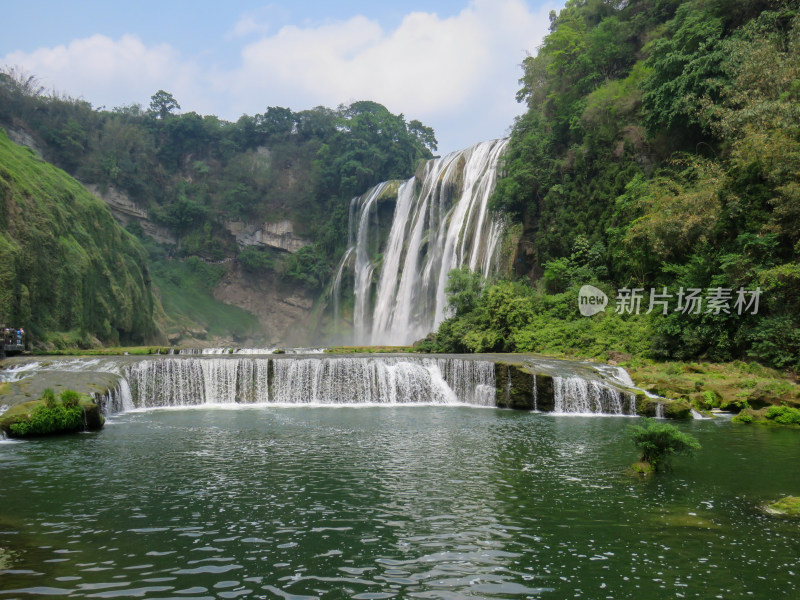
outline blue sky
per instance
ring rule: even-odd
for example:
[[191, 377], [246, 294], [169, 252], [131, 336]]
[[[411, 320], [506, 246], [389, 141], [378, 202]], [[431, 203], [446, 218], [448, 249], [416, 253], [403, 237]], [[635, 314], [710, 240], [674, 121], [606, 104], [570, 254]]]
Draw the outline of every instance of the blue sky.
[[243, 113], [254, 114], [274, 105], [300, 110], [319, 105], [332, 106], [364, 99], [375, 100], [409, 119], [418, 119], [435, 128], [442, 153], [504, 135], [522, 108], [513, 100], [521, 73], [519, 66], [527, 51], [533, 53], [547, 30], [549, 10], [560, 8], [564, 0], [463, 0], [388, 2], [235, 1], [153, 2], [63, 2], [30, 0], [24, 3], [0, 0], [3, 28], [0, 38], [0, 64], [37, 76], [45, 87], [109, 108], [133, 103], [148, 104], [150, 96], [160, 88], [172, 92], [184, 110], [235, 120]]

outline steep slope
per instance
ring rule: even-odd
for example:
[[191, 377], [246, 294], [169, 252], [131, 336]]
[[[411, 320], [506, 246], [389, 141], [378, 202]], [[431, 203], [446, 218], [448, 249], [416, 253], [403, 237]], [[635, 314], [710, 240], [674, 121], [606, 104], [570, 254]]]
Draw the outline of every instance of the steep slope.
[[154, 301], [145, 251], [133, 236], [119, 226], [104, 203], [87, 192], [81, 184], [59, 169], [37, 157], [33, 152], [10, 141], [4, 130], [0, 129], [0, 309], [0, 321], [23, 327], [31, 334], [31, 341], [42, 344], [50, 342], [88, 344], [95, 338], [107, 343], [142, 343], [158, 336], [154, 318]]
[[[534, 286], [506, 283], [491, 286], [441, 329], [437, 347], [442, 350], [562, 352], [605, 357], [627, 354], [663, 359], [724, 361], [753, 358], [775, 368], [800, 369], [800, 87], [800, 2], [793, 0], [569, 0], [559, 14], [552, 13], [550, 32], [535, 56], [526, 58], [518, 99], [527, 103], [528, 111], [516, 121], [492, 204], [511, 225], [508, 230], [519, 242], [509, 278], [523, 277]], [[578, 311], [579, 290], [588, 283], [608, 295], [608, 309], [589, 318]], [[482, 284], [465, 276], [462, 282], [469, 291]]]

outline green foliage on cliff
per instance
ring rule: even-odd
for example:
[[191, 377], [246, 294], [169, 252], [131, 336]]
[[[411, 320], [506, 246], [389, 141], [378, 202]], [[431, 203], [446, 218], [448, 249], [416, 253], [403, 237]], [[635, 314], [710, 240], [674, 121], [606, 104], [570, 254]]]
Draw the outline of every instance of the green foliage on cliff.
[[[135, 209], [145, 209], [151, 221], [176, 242], [150, 254], [166, 315], [159, 315], [169, 329], [213, 330], [227, 337], [256, 332], [255, 318], [214, 299], [205, 281], [180, 263], [194, 257], [209, 263], [227, 262], [254, 277], [269, 276], [288, 288], [302, 288], [314, 295], [324, 287], [347, 240], [348, 207], [351, 198], [384, 179], [411, 177], [419, 160], [430, 158], [437, 145], [432, 129], [415, 120], [408, 121], [374, 102], [360, 101], [334, 110], [322, 107], [296, 112], [284, 107], [267, 107], [263, 114], [244, 115], [234, 123], [190, 112], [181, 114], [179, 101], [164, 89], [154, 93], [148, 110], [139, 105], [95, 109], [86, 101], [46, 94], [35, 78], [8, 68], [0, 71], [0, 124], [29, 139], [49, 162], [59, 166], [84, 183], [96, 185], [101, 193], [133, 201]], [[44, 311], [41, 295], [31, 299], [27, 281], [1, 293], [16, 297], [11, 313], [20, 323], [37, 323], [39, 337], [54, 329], [81, 327], [105, 341], [115, 342], [115, 329], [124, 342], [143, 340], [154, 328], [138, 323], [127, 329], [104, 317], [85, 326], [73, 317], [54, 321], [25, 313], [31, 302]], [[291, 220], [295, 233], [315, 243], [295, 254], [240, 248], [230, 231], [242, 225]], [[54, 268], [77, 286], [92, 287], [97, 283], [81, 274]], [[124, 304], [152, 310], [152, 299], [143, 302], [123, 289]], [[79, 245], [66, 245], [62, 253], [70, 253], [64, 264], [79, 260]], [[133, 221], [128, 229], [143, 240], [147, 237], [139, 221]], [[54, 309], [65, 310], [71, 305], [60, 296], [52, 298]], [[0, 277], [13, 278], [9, 263], [0, 265]], [[81, 335], [61, 336], [64, 343], [81, 343]], [[0, 239], [0, 252], [11, 252], [4, 241]], [[145, 269], [145, 260], [134, 260]]]
[[154, 303], [146, 254], [137, 240], [118, 225], [103, 202], [89, 194], [82, 185], [60, 170], [36, 157], [32, 152], [11, 142], [4, 131], [0, 131], [0, 321], [24, 328], [38, 341], [44, 341], [60, 332], [72, 332], [74, 337], [87, 344], [92, 336], [109, 343], [142, 343], [155, 334]]
[[165, 250], [149, 238], [142, 241], [148, 251], [153, 281], [158, 291], [159, 300], [164, 312], [162, 317], [167, 334], [190, 332], [195, 332], [202, 336], [206, 335], [244, 339], [258, 334], [259, 326], [257, 318], [249, 312], [238, 307], [227, 304], [214, 297], [214, 289], [227, 272], [225, 264], [208, 263], [195, 256], [182, 259], [175, 259], [167, 256]]
[[[524, 227], [515, 274], [528, 276], [553, 297], [542, 302], [558, 305], [559, 296], [586, 282], [610, 291], [624, 287], [663, 290], [675, 296], [680, 288], [763, 290], [758, 315], [698, 313], [628, 320], [653, 340], [645, 352], [653, 357], [686, 360], [701, 357], [718, 361], [752, 357], [774, 367], [800, 369], [800, 84], [800, 20], [797, 0], [569, 0], [559, 15], [552, 15], [551, 31], [536, 55], [526, 59], [519, 97], [529, 108], [514, 126], [503, 176], [492, 199], [493, 208]], [[575, 334], [582, 330], [594, 336], [614, 317], [595, 317], [591, 324], [576, 317], [575, 294], [558, 327]], [[484, 334], [487, 345], [541, 348], [540, 324], [531, 316], [526, 335], [531, 344], [501, 332], [497, 341]]]
[[179, 253], [215, 260], [236, 254], [237, 248], [223, 225], [228, 221], [262, 221], [293, 220], [296, 230], [318, 241], [330, 264], [346, 239], [348, 200], [382, 180], [411, 177], [419, 159], [430, 158], [437, 144], [432, 130], [416, 120], [408, 122], [376, 102], [360, 101], [334, 110], [322, 107], [296, 112], [284, 107], [268, 107], [263, 114], [244, 115], [235, 123], [191, 112], [180, 114], [178, 100], [162, 89], [154, 94], [148, 111], [137, 105], [95, 110], [87, 101], [44, 95], [35, 78], [7, 68], [0, 76], [0, 124], [13, 124], [32, 134], [47, 159], [84, 182], [121, 191], [179, 239]]
[[[616, 314], [613, 309], [590, 318], [581, 316], [577, 309], [578, 285], [570, 286], [565, 292], [550, 293], [521, 282], [499, 281], [480, 289], [481, 277], [464, 269], [451, 271], [447, 289], [451, 310], [454, 314], [443, 322], [436, 333], [417, 345], [419, 350], [437, 352], [527, 352], [568, 356], [608, 359], [617, 353], [645, 356], [650, 348], [652, 334], [649, 317], [642, 315]], [[603, 286], [610, 295], [611, 291], [607, 286]]]

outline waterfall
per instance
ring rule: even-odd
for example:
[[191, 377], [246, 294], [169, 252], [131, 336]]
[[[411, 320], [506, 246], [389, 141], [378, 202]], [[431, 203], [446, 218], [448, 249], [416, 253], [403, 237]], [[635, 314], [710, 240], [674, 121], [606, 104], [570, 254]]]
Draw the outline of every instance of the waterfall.
[[[373, 217], [377, 202], [387, 191], [389, 183], [382, 183], [351, 202], [349, 236], [351, 246], [347, 253], [355, 252], [354, 281], [354, 343], [359, 344], [403, 345], [417, 340], [436, 328], [445, 317], [447, 275], [451, 269], [464, 265], [489, 277], [496, 265], [498, 244], [502, 231], [501, 224], [488, 215], [488, 201], [496, 183], [498, 160], [508, 143], [507, 139], [487, 141], [427, 162], [417, 176], [399, 185], [390, 231], [384, 246], [379, 243]], [[340, 270], [347, 262], [343, 258]]]
[[567, 377], [553, 376], [554, 404], [553, 413], [629, 415], [636, 415], [635, 396], [621, 391], [596, 381], [574, 376]]
[[347, 249], [340, 263], [331, 288], [331, 295], [333, 303], [333, 317], [335, 332], [339, 333], [341, 317], [341, 308], [340, 304], [341, 298], [341, 284], [344, 271], [346, 266], [354, 250], [352, 246]]
[[129, 384], [127, 379], [121, 378], [117, 384], [104, 392], [92, 394], [95, 403], [99, 406], [102, 413], [107, 415], [131, 410], [135, 408]]
[[137, 408], [246, 403], [304, 404], [404, 404], [417, 403], [450, 404], [463, 403], [484, 406], [495, 406], [494, 363], [487, 361], [409, 357], [329, 358], [294, 358], [187, 357], [148, 359], [126, 364], [123, 370], [124, 377], [118, 387], [97, 399], [106, 414]]
[[[235, 347], [213, 347], [209, 348], [181, 348], [170, 353], [174, 354], [187, 356], [196, 355], [227, 355], [231, 354], [244, 355], [263, 355], [274, 354], [278, 348], [274, 347], [266, 347], [262, 348], [252, 347], [239, 348]], [[287, 354], [315, 354], [324, 352], [324, 348], [282, 348], [280, 353]]]

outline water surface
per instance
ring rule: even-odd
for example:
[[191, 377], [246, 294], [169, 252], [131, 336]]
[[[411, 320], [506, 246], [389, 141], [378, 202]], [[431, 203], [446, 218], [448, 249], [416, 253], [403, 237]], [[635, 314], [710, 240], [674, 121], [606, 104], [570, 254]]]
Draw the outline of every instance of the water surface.
[[119, 415], [100, 433], [0, 444], [0, 549], [0, 599], [42, 596], [78, 598], [724, 598], [798, 598], [800, 524], [761, 516], [756, 509], [761, 502], [790, 494], [800, 495], [800, 432], [705, 421], [680, 425], [698, 437], [704, 448], [695, 460], [676, 460], [674, 472], [644, 482], [625, 475], [625, 467], [637, 458], [628, 438], [629, 418], [566, 417], [467, 407], [407, 406], [383, 407], [318, 407], [301, 406], [148, 411]]

